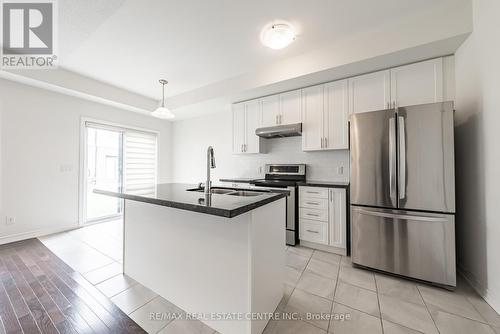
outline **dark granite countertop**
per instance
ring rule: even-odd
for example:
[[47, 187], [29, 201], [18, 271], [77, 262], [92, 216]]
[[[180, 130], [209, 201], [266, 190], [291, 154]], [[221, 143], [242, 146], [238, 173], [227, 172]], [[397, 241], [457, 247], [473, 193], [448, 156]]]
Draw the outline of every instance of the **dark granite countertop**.
[[[287, 196], [287, 192], [275, 192], [263, 191], [261, 195], [247, 197], [222, 194], [213, 194], [209, 196], [208, 201], [203, 192], [187, 191], [189, 189], [197, 188], [197, 185], [177, 183], [167, 183], [165, 184], [158, 184], [156, 188], [156, 194], [152, 195], [136, 195], [123, 192], [117, 192], [95, 189], [94, 192], [99, 194], [164, 206], [201, 213], [230, 218], [234, 217]], [[250, 190], [255, 191], [255, 189]]]
[[227, 182], [244, 183], [250, 183], [259, 178], [222, 178], [218, 180], [221, 182]]
[[340, 181], [334, 182], [336, 181], [328, 181], [310, 180], [306, 180], [308, 181], [298, 182], [298, 186], [320, 187], [341, 188], [346, 188], [349, 186], [349, 182], [344, 182]]

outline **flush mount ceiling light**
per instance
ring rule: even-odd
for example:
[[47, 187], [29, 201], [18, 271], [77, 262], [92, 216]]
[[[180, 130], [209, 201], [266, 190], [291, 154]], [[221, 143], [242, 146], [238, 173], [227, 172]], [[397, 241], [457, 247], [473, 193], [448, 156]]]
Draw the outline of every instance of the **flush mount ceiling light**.
[[159, 81], [162, 86], [162, 102], [161, 106], [151, 113], [152, 116], [163, 119], [171, 119], [175, 118], [175, 115], [166, 107], [165, 106], [165, 86], [168, 82], [167, 80], [161, 79]]
[[267, 25], [261, 32], [261, 42], [266, 46], [272, 49], [281, 49], [286, 47], [295, 40], [295, 32], [293, 28], [290, 24], [285, 22], [275, 23]]

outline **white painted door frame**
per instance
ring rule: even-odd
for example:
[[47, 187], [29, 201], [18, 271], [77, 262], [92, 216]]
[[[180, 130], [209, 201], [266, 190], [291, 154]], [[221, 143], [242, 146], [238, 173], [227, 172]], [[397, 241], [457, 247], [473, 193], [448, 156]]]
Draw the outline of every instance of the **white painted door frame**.
[[113, 219], [122, 215], [121, 214], [111, 217], [107, 217], [94, 221], [86, 222], [86, 213], [87, 179], [86, 170], [87, 172], [87, 144], [88, 142], [86, 126], [86, 122], [90, 122], [99, 124], [106, 126], [144, 132], [153, 133], [157, 136], [157, 162], [156, 171], [157, 169], [156, 178], [158, 180], [160, 143], [160, 135], [159, 131], [122, 124], [86, 117], [81, 117], [80, 126], [80, 141], [79, 164], [79, 204], [78, 223], [79, 227], [86, 226], [104, 221], [107, 219]]

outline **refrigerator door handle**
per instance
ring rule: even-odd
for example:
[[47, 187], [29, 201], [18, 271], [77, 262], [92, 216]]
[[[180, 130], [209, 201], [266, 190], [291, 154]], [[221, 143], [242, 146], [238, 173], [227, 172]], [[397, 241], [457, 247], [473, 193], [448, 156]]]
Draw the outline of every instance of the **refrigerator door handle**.
[[399, 140], [399, 187], [399, 199], [401, 200], [406, 198], [406, 158], [407, 160], [406, 153], [406, 135], [405, 120], [403, 116], [398, 116]]
[[396, 137], [395, 118], [390, 118], [389, 121], [389, 172], [390, 194], [391, 204], [396, 207], [396, 166]]
[[436, 217], [432, 217], [421, 215], [416, 216], [412, 215], [399, 214], [391, 213], [387, 213], [375, 211], [370, 211], [362, 209], [356, 209], [355, 211], [365, 215], [380, 217], [385, 218], [397, 219], [413, 221], [439, 222], [446, 222], [447, 220], [446, 218]]

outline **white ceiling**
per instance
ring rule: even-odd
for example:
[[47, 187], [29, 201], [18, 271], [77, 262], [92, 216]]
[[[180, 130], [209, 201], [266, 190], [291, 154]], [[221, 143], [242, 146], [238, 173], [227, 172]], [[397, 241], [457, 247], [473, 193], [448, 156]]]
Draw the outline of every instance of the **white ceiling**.
[[[158, 100], [161, 96], [159, 77], [171, 81], [167, 88], [167, 96], [171, 97], [262, 69], [276, 62], [297, 56], [378, 27], [394, 20], [399, 20], [422, 11], [431, 11], [433, 7], [453, 6], [466, 0], [316, 0], [311, 1], [297, 0], [156, 0], [65, 0], [59, 2], [59, 57], [61, 67], [103, 82]], [[298, 32], [297, 40], [284, 50], [271, 50], [261, 45], [259, 39], [260, 29], [272, 20], [286, 20], [292, 23]]]

